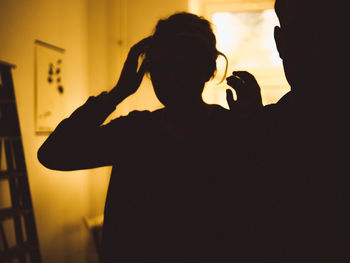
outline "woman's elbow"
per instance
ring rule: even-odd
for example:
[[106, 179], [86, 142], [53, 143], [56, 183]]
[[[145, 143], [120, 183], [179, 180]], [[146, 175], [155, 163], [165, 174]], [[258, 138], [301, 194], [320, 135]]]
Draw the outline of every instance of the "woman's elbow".
[[62, 164], [60, 156], [59, 151], [51, 151], [47, 149], [48, 148], [44, 146], [46, 145], [42, 145], [39, 149], [37, 153], [37, 157], [39, 162], [44, 166], [49, 169], [54, 170], [60, 170], [64, 171], [68, 170], [66, 166], [65, 168]]

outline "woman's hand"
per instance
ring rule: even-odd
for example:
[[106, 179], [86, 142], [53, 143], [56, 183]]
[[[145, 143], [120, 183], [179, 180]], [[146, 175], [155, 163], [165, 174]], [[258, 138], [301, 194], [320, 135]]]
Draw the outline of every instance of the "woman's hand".
[[125, 62], [119, 79], [117, 84], [108, 94], [108, 96], [111, 96], [116, 105], [126, 98], [136, 92], [139, 87], [141, 83], [146, 70], [144, 61], [137, 72], [138, 66], [138, 62], [139, 56], [145, 52], [150, 45], [152, 37], [147, 37], [136, 44], [131, 48], [128, 54], [127, 58]]
[[227, 84], [233, 88], [236, 92], [237, 96], [237, 101], [234, 100], [232, 91], [229, 89], [226, 90], [226, 96], [229, 107], [231, 111], [247, 114], [252, 113], [258, 110], [263, 107], [261, 97], [260, 88], [254, 76], [246, 71], [234, 71], [231, 76], [227, 78]]

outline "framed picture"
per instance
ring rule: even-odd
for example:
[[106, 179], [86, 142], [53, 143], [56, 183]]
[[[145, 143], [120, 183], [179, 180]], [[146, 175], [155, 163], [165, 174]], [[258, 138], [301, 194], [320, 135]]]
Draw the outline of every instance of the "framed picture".
[[63, 119], [66, 102], [66, 94], [65, 89], [66, 89], [64, 77], [65, 69], [64, 67], [65, 61], [64, 57], [65, 51], [64, 49], [39, 40], [35, 40], [35, 129], [36, 133], [49, 133], [53, 131], [59, 122]]

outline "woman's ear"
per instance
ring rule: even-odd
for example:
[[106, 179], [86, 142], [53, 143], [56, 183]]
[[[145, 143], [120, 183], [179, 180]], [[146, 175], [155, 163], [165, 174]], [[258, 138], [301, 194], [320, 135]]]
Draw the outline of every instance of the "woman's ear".
[[279, 26], [275, 26], [274, 31], [274, 37], [277, 49], [279, 53], [280, 58], [283, 59], [285, 55], [285, 46], [282, 34], [282, 30]]

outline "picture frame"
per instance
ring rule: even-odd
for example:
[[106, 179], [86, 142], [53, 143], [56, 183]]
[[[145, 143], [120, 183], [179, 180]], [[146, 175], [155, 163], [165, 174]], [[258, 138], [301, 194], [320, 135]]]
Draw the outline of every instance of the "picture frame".
[[56, 46], [39, 40], [35, 40], [35, 66], [34, 64], [35, 72], [35, 133], [51, 133], [64, 116], [66, 101], [66, 89], [64, 76], [65, 68], [65, 61], [64, 57], [65, 53], [65, 49]]

